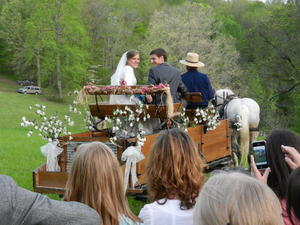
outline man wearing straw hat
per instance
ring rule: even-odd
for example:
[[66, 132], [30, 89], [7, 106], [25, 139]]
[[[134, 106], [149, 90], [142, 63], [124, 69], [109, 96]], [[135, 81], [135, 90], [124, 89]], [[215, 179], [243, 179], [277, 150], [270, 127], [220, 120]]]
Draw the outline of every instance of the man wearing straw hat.
[[207, 107], [208, 105], [209, 100], [213, 99], [214, 95], [214, 91], [213, 90], [209, 79], [207, 75], [199, 72], [197, 69], [205, 66], [204, 63], [200, 62], [199, 59], [199, 55], [196, 53], [188, 52], [186, 58], [182, 60], [180, 60], [180, 63], [186, 65], [187, 71], [187, 72], [182, 75], [182, 80], [188, 90], [188, 92], [201, 92], [202, 96], [202, 102], [198, 103], [189, 102], [187, 106], [187, 108]]

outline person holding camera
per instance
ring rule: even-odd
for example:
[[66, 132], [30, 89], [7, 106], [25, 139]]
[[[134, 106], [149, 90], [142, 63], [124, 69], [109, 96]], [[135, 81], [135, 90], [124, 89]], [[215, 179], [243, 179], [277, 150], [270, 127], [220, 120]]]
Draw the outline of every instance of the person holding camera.
[[300, 223], [300, 167], [298, 167], [291, 173], [288, 184], [288, 190], [286, 208], [287, 215], [292, 223], [292, 225], [299, 225]]
[[300, 166], [300, 136], [288, 130], [281, 129], [277, 129], [272, 131], [266, 140], [266, 157], [269, 168], [262, 172], [258, 170], [254, 159], [251, 155], [251, 169], [253, 174], [255, 178], [268, 185], [274, 192], [280, 200], [283, 212], [282, 214], [283, 216], [285, 225], [296, 224], [300, 224], [300, 220], [296, 219], [296, 220], [289, 216], [286, 207], [288, 199], [288, 183], [290, 175], [293, 169]]

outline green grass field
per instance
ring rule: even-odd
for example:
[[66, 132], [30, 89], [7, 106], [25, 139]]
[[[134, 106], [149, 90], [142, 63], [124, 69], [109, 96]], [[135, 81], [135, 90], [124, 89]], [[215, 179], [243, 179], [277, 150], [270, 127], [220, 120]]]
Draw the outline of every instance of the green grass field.
[[[19, 186], [33, 191], [32, 182], [32, 171], [36, 168], [45, 163], [46, 160], [40, 152], [40, 147], [47, 142], [42, 139], [35, 132], [31, 138], [26, 135], [30, 128], [24, 128], [20, 126], [22, 116], [30, 118], [34, 117], [34, 112], [28, 107], [35, 104], [41, 104], [47, 106], [47, 112], [52, 113], [57, 112], [59, 116], [68, 113], [68, 103], [59, 103], [48, 101], [44, 95], [30, 95], [18, 94], [16, 91], [19, 87], [17, 83], [4, 77], [0, 76], [0, 174], [4, 174], [13, 177]], [[82, 132], [86, 130], [83, 117], [76, 115], [74, 116], [75, 124], [70, 131], [73, 133], [78, 132]], [[129, 202], [132, 209], [137, 215], [144, 203], [136, 201], [133, 198], [129, 198]], [[58, 196], [54, 195], [49, 195], [51, 198], [58, 199]]]

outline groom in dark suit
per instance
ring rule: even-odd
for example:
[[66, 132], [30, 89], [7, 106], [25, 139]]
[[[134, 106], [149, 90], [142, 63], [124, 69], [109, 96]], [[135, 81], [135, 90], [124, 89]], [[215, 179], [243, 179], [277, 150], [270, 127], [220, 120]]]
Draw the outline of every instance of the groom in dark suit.
[[[155, 66], [151, 68], [149, 72], [148, 79], [148, 83], [150, 84], [157, 85], [161, 83], [165, 84], [169, 84], [171, 93], [174, 103], [180, 102], [182, 97], [186, 94], [187, 90], [183, 82], [182, 81], [180, 73], [178, 69], [166, 63], [167, 61], [167, 54], [165, 50], [161, 48], [158, 48], [151, 51], [150, 56], [151, 64]], [[158, 96], [156, 96], [155, 103], [161, 103], [161, 102]], [[148, 98], [147, 96], [148, 102], [151, 102]]]

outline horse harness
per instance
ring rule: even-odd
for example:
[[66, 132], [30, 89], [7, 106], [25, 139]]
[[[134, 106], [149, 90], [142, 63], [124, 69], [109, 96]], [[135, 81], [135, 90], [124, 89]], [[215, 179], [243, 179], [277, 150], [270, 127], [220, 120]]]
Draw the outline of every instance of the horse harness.
[[229, 102], [234, 99], [239, 98], [236, 95], [232, 94], [231, 95], [223, 96], [223, 103], [218, 105], [216, 105], [216, 107], [220, 106], [219, 114], [222, 119], [226, 118], [225, 111], [226, 113], [226, 108]]
[[[221, 107], [219, 111], [220, 118], [224, 119], [228, 116], [224, 113], [226, 113], [226, 109], [228, 105], [231, 100], [239, 98], [236, 95], [232, 94], [231, 95], [227, 95], [226, 97], [224, 96], [222, 97], [224, 101], [222, 102], [224, 103], [216, 105], [216, 107], [220, 106]], [[252, 131], [259, 131], [259, 129], [257, 128], [249, 128], [250, 133]], [[217, 104], [217, 101], [216, 102]]]

